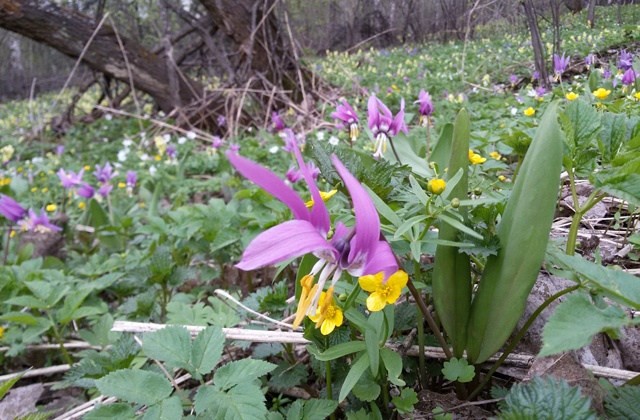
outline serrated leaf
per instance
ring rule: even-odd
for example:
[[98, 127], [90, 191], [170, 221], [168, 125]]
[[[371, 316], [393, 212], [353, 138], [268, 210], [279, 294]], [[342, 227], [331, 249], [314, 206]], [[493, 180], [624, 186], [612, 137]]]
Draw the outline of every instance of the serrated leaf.
[[616, 329], [631, 323], [623, 309], [616, 306], [611, 306], [601, 309], [592, 304], [588, 296], [580, 293], [575, 293], [568, 296], [564, 302], [560, 303], [545, 325], [542, 336], [543, 340], [543, 345], [538, 358], [559, 353], [563, 351], [582, 348], [590, 343], [594, 335], [608, 329]]
[[191, 325], [200, 326], [206, 326], [211, 323], [214, 316], [214, 310], [209, 306], [205, 306], [205, 302], [198, 302], [193, 305], [189, 305], [181, 302], [170, 302], [167, 306], [167, 323], [170, 324]]
[[15, 377], [7, 380], [0, 383], [0, 401], [4, 396], [13, 386], [26, 372], [26, 371], [19, 374]]
[[413, 411], [415, 403], [418, 403], [417, 393], [413, 389], [409, 388], [404, 388], [401, 392], [400, 396], [397, 396], [392, 399], [392, 402], [395, 406], [397, 411], [404, 414], [409, 412]]
[[121, 369], [95, 381], [97, 387], [102, 394], [117, 398], [127, 402], [146, 405], [153, 405], [166, 398], [171, 394], [173, 388], [166, 377], [158, 373], [139, 370], [125, 369]]
[[[302, 417], [303, 420], [323, 420], [334, 412], [338, 405], [338, 401], [323, 399], [311, 399], [304, 402], [304, 407]], [[289, 417], [286, 418], [289, 420]]]
[[213, 369], [220, 359], [225, 343], [226, 336], [219, 327], [208, 327], [199, 333], [195, 339], [191, 348], [191, 364], [195, 370], [194, 376], [197, 380], [203, 375], [209, 374]]
[[636, 420], [640, 420], [640, 413], [639, 409], [640, 405], [640, 386], [623, 386], [625, 387], [616, 388], [607, 394], [605, 398], [605, 410], [609, 418], [613, 419]]
[[276, 365], [262, 360], [246, 359], [231, 362], [219, 368], [214, 375], [214, 384], [224, 390], [228, 389], [238, 384], [246, 383], [250, 383], [256, 379], [270, 372], [277, 367]]
[[129, 420], [135, 418], [135, 410], [130, 405], [122, 403], [112, 403], [114, 404], [104, 405], [97, 404], [94, 409], [84, 416], [82, 420], [111, 420], [115, 419], [122, 420]]
[[474, 378], [475, 374], [475, 367], [469, 365], [466, 359], [458, 359], [454, 357], [447, 362], [444, 362], [443, 366], [442, 373], [447, 379], [453, 381], [466, 382], [470, 382]]
[[297, 386], [303, 383], [308, 376], [307, 370], [305, 364], [296, 364], [292, 366], [289, 362], [283, 361], [271, 372], [271, 376], [269, 382], [270, 387], [275, 389], [281, 391]]
[[592, 106], [581, 100], [574, 100], [566, 108], [564, 113], [570, 121], [573, 129], [573, 140], [570, 145], [575, 157], [582, 151], [589, 147], [601, 127], [600, 120], [600, 115]]
[[199, 389], [194, 399], [194, 408], [198, 414], [210, 413], [211, 417], [217, 420], [264, 420], [267, 414], [267, 410], [264, 403], [264, 396], [258, 386], [246, 383], [242, 383], [232, 388], [226, 392], [222, 390], [217, 386], [204, 386]]
[[566, 381], [562, 380], [557, 381], [549, 375], [546, 380], [536, 376], [527, 384], [518, 384], [511, 388], [504, 402], [506, 406], [499, 415], [499, 420], [594, 420], [598, 417], [590, 409], [590, 398], [581, 397], [579, 387], [570, 388]]
[[182, 400], [178, 395], [164, 400], [159, 404], [149, 407], [142, 420], [179, 420], [183, 418]]
[[165, 362], [168, 366], [193, 370], [189, 362], [191, 351], [191, 337], [189, 332], [186, 328], [179, 326], [168, 326], [160, 330], [144, 334], [143, 341], [143, 352], [147, 357]]
[[598, 138], [600, 147], [604, 162], [610, 162], [614, 159], [620, 148], [626, 136], [626, 117], [622, 114], [604, 113], [602, 117], [602, 129], [599, 133]]

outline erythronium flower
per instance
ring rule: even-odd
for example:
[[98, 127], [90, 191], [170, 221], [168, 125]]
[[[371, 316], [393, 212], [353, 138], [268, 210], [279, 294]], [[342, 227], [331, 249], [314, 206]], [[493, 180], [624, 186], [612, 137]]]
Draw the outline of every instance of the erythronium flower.
[[419, 125], [427, 125], [431, 116], [433, 113], [434, 107], [431, 101], [431, 98], [428, 92], [421, 90], [419, 94], [419, 99], [413, 103], [420, 103], [419, 110], [421, 115], [419, 121]]
[[354, 109], [343, 98], [342, 104], [337, 106], [336, 111], [331, 113], [331, 118], [340, 120], [349, 126], [350, 132], [350, 137], [352, 141], [356, 140], [359, 134], [359, 126], [358, 128], [359, 118]]
[[212, 147], [215, 149], [219, 149], [224, 143], [224, 140], [221, 139], [219, 135], [218, 137], [217, 135], [213, 137]]
[[137, 180], [137, 173], [138, 172], [129, 170], [128, 172], [127, 170], [126, 187], [126, 192], [130, 197], [133, 193], [133, 188], [135, 187]]
[[11, 198], [3, 194], [0, 194], [0, 213], [13, 222], [17, 222], [24, 217], [27, 212], [21, 205]]
[[535, 80], [539, 79], [539, 72], [537, 71], [535, 71], [532, 75], [531, 79], [532, 81]]
[[337, 326], [341, 326], [343, 322], [343, 315], [341, 309], [333, 305], [333, 287], [331, 286], [327, 292], [322, 292], [319, 299], [316, 314], [317, 315], [308, 317], [314, 322], [316, 322], [316, 328], [320, 328], [321, 333], [324, 335], [329, 335]]
[[272, 122], [274, 127], [276, 131], [280, 131], [284, 129], [285, 128], [285, 124], [284, 123], [277, 112], [274, 111], [272, 114]]
[[36, 213], [32, 208], [29, 209], [27, 217], [22, 220], [18, 221], [18, 225], [20, 225], [24, 231], [38, 232], [42, 233], [52, 231], [50, 230], [60, 231], [63, 229], [51, 223], [50, 222], [48, 216], [46, 215], [45, 208], [42, 206], [39, 217]]
[[237, 153], [239, 150], [241, 146], [239, 144], [235, 143], [230, 143], [229, 146], [230, 151], [234, 153]]
[[393, 304], [399, 297], [403, 288], [408, 283], [408, 276], [404, 271], [400, 270], [390, 276], [385, 284], [383, 281], [384, 279], [382, 272], [375, 275], [367, 275], [359, 278], [359, 284], [361, 288], [372, 294], [366, 299], [367, 309], [372, 312], [380, 311], [388, 304]]
[[170, 145], [166, 150], [166, 153], [169, 158], [173, 159], [177, 157], [177, 153], [176, 148], [174, 145]]
[[77, 194], [82, 197], [89, 199], [93, 197], [95, 191], [93, 187], [87, 183], [86, 182], [81, 184], [83, 185], [77, 190]]
[[635, 82], [637, 76], [634, 70], [635, 69], [629, 68], [631, 69], [626, 70], [622, 78], [622, 83], [629, 85]]
[[513, 86], [514, 85], [518, 82], [518, 78], [517, 75], [514, 75], [510, 76], [510, 82]]
[[590, 53], [585, 59], [585, 63], [587, 67], [588, 70], [590, 67], [594, 62], [594, 58], [593, 54]]
[[626, 51], [625, 50], [621, 50], [620, 57], [618, 65], [619, 70], [626, 71], [632, 68], [632, 66], [635, 60], [634, 60], [632, 55]]
[[286, 174], [286, 177], [288, 181], [292, 183], [296, 183], [302, 179], [303, 179], [303, 176], [300, 170], [299, 170], [295, 167], [290, 167]]
[[113, 187], [113, 186], [107, 183], [105, 184], [103, 184], [98, 191], [98, 195], [99, 194], [104, 197], [108, 196], [111, 191], [112, 191]]
[[607, 79], [611, 78], [612, 74], [612, 72], [607, 68], [606, 67], [603, 71], [602, 75], [604, 79]]
[[284, 135], [283, 137], [286, 145], [281, 148], [290, 153], [295, 152], [293, 151], [306, 143], [305, 135], [295, 135], [291, 129], [287, 128], [284, 131]]
[[377, 158], [383, 155], [386, 150], [386, 143], [388, 138], [395, 136], [402, 130], [407, 135], [407, 128], [404, 119], [404, 109], [405, 103], [403, 98], [401, 101], [401, 108], [394, 118], [390, 110], [374, 95], [369, 98], [368, 105], [368, 124], [375, 138], [374, 148], [376, 150], [373, 156]]
[[81, 169], [77, 174], [72, 171], [66, 172], [62, 167], [57, 173], [64, 188], [74, 188], [82, 183], [82, 179], [84, 172], [84, 168]]
[[[305, 315], [315, 316], [321, 292], [330, 276], [333, 287], [344, 270], [355, 276], [383, 273], [385, 279], [397, 271], [397, 262], [387, 242], [380, 239], [380, 221], [376, 209], [367, 192], [357, 180], [347, 170], [335, 155], [330, 156], [334, 166], [343, 180], [351, 196], [355, 214], [355, 226], [348, 228], [340, 222], [336, 225], [333, 237], [328, 241], [327, 236], [330, 226], [329, 216], [322, 197], [298, 148], [294, 150], [301, 171], [309, 187], [314, 204], [310, 212], [300, 197], [275, 174], [250, 160], [228, 151], [226, 155], [232, 165], [243, 175], [286, 204], [293, 213], [294, 219], [275, 226], [258, 235], [246, 248], [240, 262], [235, 266], [246, 271], [277, 263], [312, 252], [319, 260], [301, 282], [303, 289], [303, 296], [299, 302], [294, 327], [299, 326]], [[318, 284], [311, 286], [319, 274]]]
[[96, 171], [92, 172], [99, 182], [105, 183], [109, 182], [112, 178], [118, 174], [118, 172], [112, 172], [113, 168], [108, 161], [102, 168], [101, 165], [96, 165]]
[[56, 148], [56, 153], [59, 157], [60, 156], [64, 153], [65, 147], [62, 145], [61, 145]]
[[561, 57], [556, 54], [554, 54], [554, 69], [556, 81], [560, 79], [570, 61], [570, 57], [565, 58], [565, 54], [564, 53]]

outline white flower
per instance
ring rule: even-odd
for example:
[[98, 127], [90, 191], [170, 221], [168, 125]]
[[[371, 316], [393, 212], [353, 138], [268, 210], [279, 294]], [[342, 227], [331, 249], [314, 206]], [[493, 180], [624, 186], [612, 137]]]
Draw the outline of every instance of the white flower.
[[105, 118], [107, 121], [111, 121], [113, 117], [111, 114], [107, 114], [106, 113]]
[[332, 135], [329, 139], [329, 143], [334, 146], [337, 146], [339, 143], [339, 139], [335, 136]]
[[157, 168], [156, 167], [152, 165], [149, 169], [149, 174], [152, 176], [154, 176], [157, 171]]
[[196, 137], [196, 133], [192, 131], [188, 131], [190, 132], [187, 132], [186, 137], [191, 140], [195, 139]]
[[279, 148], [277, 145], [276, 146], [272, 146], [269, 150], [270, 153], [274, 154], [278, 152]]
[[140, 156], [140, 160], [145, 161], [149, 159], [149, 155], [145, 153]]
[[177, 141], [178, 141], [178, 144], [184, 144], [187, 140], [187, 138], [183, 136], [182, 136], [180, 137], [179, 137]]
[[511, 115], [515, 115], [514, 116], [516, 115], [518, 111], [517, 108], [513, 107], [512, 107], [510, 111]]
[[163, 140], [165, 144], [170, 142], [171, 138], [171, 135], [169, 134], [164, 134], [162, 137]]
[[132, 144], [133, 146], [133, 142], [132, 140], [127, 138], [128, 139], [125, 139], [122, 143], [124, 147], [125, 145], [125, 148], [127, 148], [131, 146]]
[[[114, 162], [113, 166], [116, 168], [121, 168], [122, 166], [123, 165], [117, 162]], [[117, 171], [114, 175], [114, 176], [118, 174]]]
[[119, 151], [117, 157], [118, 161], [122, 162], [126, 161], [127, 157], [128, 152], [129, 154], [129, 149], [126, 148]]
[[322, 139], [323, 141], [325, 137], [325, 133], [321, 131], [316, 134], [317, 139], [321, 141]]

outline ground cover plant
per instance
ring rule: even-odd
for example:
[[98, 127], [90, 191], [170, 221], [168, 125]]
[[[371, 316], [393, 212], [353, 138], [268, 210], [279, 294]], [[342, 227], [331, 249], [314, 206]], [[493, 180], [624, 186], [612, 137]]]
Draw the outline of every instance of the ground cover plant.
[[[619, 24], [612, 8], [598, 7], [593, 29], [583, 14], [561, 14], [562, 54], [554, 55], [553, 26], [540, 23], [551, 76], [548, 90], [535, 72], [529, 34], [515, 31], [497, 37], [492, 26], [478, 26], [473, 38], [378, 48], [370, 47], [302, 57], [328, 85], [340, 87], [330, 99], [313, 104], [316, 117], [305, 120], [294, 106], [267, 112], [260, 125], [220, 112], [215, 115], [217, 135], [152, 106], [152, 94], [120, 110], [104, 102], [94, 109], [100, 90], [89, 91], [75, 107], [78, 112], [101, 111], [101, 116], [64, 128], [37, 117], [72, 102], [73, 91], [5, 103], [0, 111], [0, 212], [3, 217], [0, 317], [1, 415], [13, 419], [296, 419], [487, 418], [510, 419], [636, 419], [639, 405], [640, 233], [640, 59], [638, 47], [640, 7], [622, 7], [626, 24]], [[240, 107], [260, 109], [254, 97]], [[12, 393], [29, 385], [27, 397]], [[217, 89], [221, 78], [207, 81]]]

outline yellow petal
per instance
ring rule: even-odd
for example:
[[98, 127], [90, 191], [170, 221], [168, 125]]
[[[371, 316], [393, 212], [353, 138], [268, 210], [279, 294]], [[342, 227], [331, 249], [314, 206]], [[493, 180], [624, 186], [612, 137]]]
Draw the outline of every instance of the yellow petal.
[[381, 272], [375, 275], [369, 275], [363, 276], [359, 278], [359, 284], [362, 289], [368, 292], [374, 292], [381, 287], [384, 274]]
[[408, 277], [407, 273], [402, 270], [398, 270], [398, 271], [391, 275], [387, 281], [387, 285], [395, 289], [396, 288], [401, 289], [406, 286], [408, 281]]
[[380, 296], [377, 292], [374, 292], [368, 297], [366, 302], [367, 304], [367, 309], [372, 312], [379, 311], [383, 309], [386, 305], [386, 303], [385, 299]]
[[336, 306], [335, 310], [335, 314], [333, 318], [330, 320], [337, 326], [341, 326], [343, 322], [343, 315], [342, 311], [338, 308]]
[[328, 335], [334, 330], [336, 325], [330, 320], [326, 319], [323, 323], [321, 327], [321, 333], [324, 335]]

